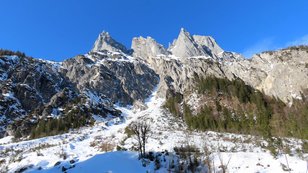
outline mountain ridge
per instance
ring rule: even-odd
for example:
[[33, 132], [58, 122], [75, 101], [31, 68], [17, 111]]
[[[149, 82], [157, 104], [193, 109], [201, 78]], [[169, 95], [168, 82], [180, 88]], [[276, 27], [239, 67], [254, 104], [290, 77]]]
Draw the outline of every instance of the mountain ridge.
[[[158, 87], [158, 97], [166, 97], [171, 94], [179, 93], [194, 92], [195, 80], [196, 76], [202, 77], [211, 76], [232, 80], [238, 77], [247, 84], [263, 92], [267, 95], [276, 97], [291, 105], [293, 99], [302, 99], [306, 96], [308, 67], [308, 51], [303, 47], [293, 48], [258, 54], [251, 59], [245, 59], [238, 53], [224, 51], [211, 36], [192, 35], [182, 28], [177, 39], [169, 48], [165, 48], [150, 37], [145, 38], [141, 37], [133, 38], [132, 43], [132, 48], [128, 49], [123, 45], [112, 38], [108, 32], [101, 32], [94, 44], [93, 49], [84, 55], [79, 55], [59, 63], [34, 59], [21, 54], [16, 55], [1, 55], [0, 63], [1, 105], [0, 111], [2, 116], [1, 121], [2, 129], [1, 136], [21, 131], [26, 131], [22, 136], [27, 136], [30, 132], [32, 127], [42, 118], [47, 118], [51, 114], [62, 115], [64, 109], [59, 106], [72, 102], [72, 98], [64, 98], [62, 93], [67, 89], [79, 98], [85, 100], [82, 104], [93, 112], [90, 117], [98, 114], [105, 116], [110, 113], [119, 116], [113, 105], [117, 103], [123, 105], [132, 105], [144, 107], [144, 99], [151, 94], [152, 88]], [[107, 100], [103, 103], [97, 103], [102, 110], [97, 110], [93, 107], [86, 100], [93, 99], [93, 95], [99, 100]], [[27, 126], [8, 126], [16, 120]], [[23, 122], [18, 121], [20, 117], [27, 121]], [[63, 99], [62, 104], [56, 103]], [[289, 76], [284, 79], [279, 76]], [[11, 107], [14, 103], [17, 107]], [[28, 130], [20, 130], [21, 127]], [[36, 123], [31, 125], [31, 121]]]

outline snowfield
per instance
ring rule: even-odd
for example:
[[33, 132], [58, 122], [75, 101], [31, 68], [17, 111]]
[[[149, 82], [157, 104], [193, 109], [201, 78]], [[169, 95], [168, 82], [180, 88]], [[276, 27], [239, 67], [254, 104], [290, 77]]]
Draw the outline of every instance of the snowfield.
[[[122, 152], [116, 151], [118, 152], [110, 152], [102, 154], [98, 154], [94, 156], [87, 160], [78, 163], [74, 168], [75, 169], [68, 170], [68, 172], [90, 172], [88, 173], [97, 172], [105, 172], [109, 173], [114, 172], [112, 173], [129, 172], [146, 172], [147, 170], [146, 168], [141, 165], [139, 160], [138, 159], [138, 154], [134, 152]], [[70, 163], [67, 162], [55, 167], [49, 168], [51, 169], [30, 171], [28, 172], [37, 173], [47, 173], [62, 172], [61, 166], [70, 166]]]
[[[178, 147], [190, 145], [200, 149], [202, 154], [204, 147], [208, 147], [212, 152], [209, 156], [216, 172], [221, 171], [221, 160], [227, 165], [228, 172], [234, 172], [243, 173], [254, 172], [271, 173], [288, 172], [286, 168], [290, 167], [290, 172], [303, 173], [307, 173], [308, 159], [308, 154], [297, 151], [301, 151], [302, 141], [295, 139], [288, 139], [284, 140], [284, 145], [289, 147], [289, 154], [278, 154], [275, 158], [266, 147], [268, 143], [260, 138], [255, 136], [212, 132], [195, 132], [188, 131], [186, 125], [180, 120], [169, 114], [162, 106], [165, 100], [157, 97], [155, 91], [145, 104], [146, 108], [142, 110], [130, 107], [117, 107], [122, 113], [124, 119], [119, 118], [97, 119], [96, 125], [89, 127], [85, 127], [77, 130], [73, 130], [65, 134], [26, 141], [14, 142], [12, 137], [7, 137], [0, 139], [0, 172], [10, 172], [47, 173], [58, 173], [62, 172], [77, 173], [93, 173], [97, 172], [102, 173], [108, 172], [109, 173], [170, 172], [170, 164], [177, 158], [173, 151], [174, 147]], [[131, 123], [140, 120], [147, 121], [151, 127], [151, 133], [146, 146], [146, 150], [156, 153], [163, 153], [160, 169], [155, 170], [155, 166], [154, 162], [146, 162], [138, 159], [138, 153], [134, 151], [137, 141], [133, 136], [129, 136], [124, 129]], [[129, 151], [116, 151], [118, 148], [126, 149]], [[201, 155], [199, 159], [204, 159], [206, 155]], [[206, 170], [201, 168], [199, 172], [205, 172]]]

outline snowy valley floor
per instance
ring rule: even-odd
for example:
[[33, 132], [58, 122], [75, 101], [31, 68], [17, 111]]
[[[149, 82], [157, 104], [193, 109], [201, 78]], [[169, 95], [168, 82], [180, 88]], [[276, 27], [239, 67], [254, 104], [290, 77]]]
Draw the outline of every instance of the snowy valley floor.
[[[220, 170], [221, 160], [228, 164], [227, 168], [228, 172], [240, 172], [244, 173], [253, 172], [265, 172], [272, 173], [285, 172], [288, 164], [292, 172], [301, 173], [307, 173], [308, 153], [297, 152], [301, 150], [302, 141], [295, 139], [286, 139], [284, 145], [289, 147], [291, 153], [287, 154], [278, 154], [275, 158], [266, 147], [267, 142], [258, 137], [226, 133], [208, 132], [189, 132], [183, 122], [173, 117], [161, 107], [163, 104], [164, 100], [156, 97], [155, 91], [152, 96], [146, 102], [147, 108], [144, 110], [136, 110], [129, 108], [117, 107], [123, 112], [124, 120], [117, 118], [110, 118], [108, 123], [102, 122], [107, 120], [97, 118], [97, 123], [92, 127], [87, 127], [72, 131], [65, 134], [26, 141], [16, 142], [12, 142], [12, 137], [8, 137], [0, 139], [0, 172], [14, 172], [24, 167], [26, 172], [50, 172], [54, 173], [66, 171], [67, 172], [75, 172], [90, 173], [98, 172], [102, 173], [109, 172], [118, 173], [167, 172], [170, 168], [170, 161], [174, 154], [168, 154], [166, 161], [162, 162], [160, 169], [155, 170], [154, 162], [150, 162], [144, 167], [138, 157], [138, 153], [133, 151], [137, 142], [133, 136], [129, 137], [125, 132], [125, 128], [132, 122], [142, 119], [147, 120], [151, 126], [151, 133], [146, 148], [148, 151], [161, 152], [166, 150], [172, 153], [174, 148], [187, 145], [194, 146], [200, 149], [201, 154], [206, 145], [213, 152], [210, 157], [217, 173]], [[130, 151], [116, 151], [116, 148], [124, 148]]]

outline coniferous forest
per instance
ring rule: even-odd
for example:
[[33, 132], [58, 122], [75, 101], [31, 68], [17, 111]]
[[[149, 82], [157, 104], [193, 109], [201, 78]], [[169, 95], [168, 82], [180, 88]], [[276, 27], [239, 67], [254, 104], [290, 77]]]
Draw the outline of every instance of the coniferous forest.
[[241, 79], [235, 79], [231, 81], [225, 78], [219, 78], [212, 76], [201, 78], [196, 77], [196, 86], [199, 96], [205, 98], [206, 103], [198, 103], [202, 105], [197, 113], [193, 113], [189, 105], [180, 96], [176, 95], [167, 99], [165, 106], [171, 113], [184, 119], [189, 128], [193, 130], [197, 129], [201, 131], [210, 130], [222, 132], [227, 132], [249, 134], [258, 135], [266, 137], [278, 136], [281, 137], [294, 137], [308, 139], [308, 129], [304, 127], [308, 124], [308, 103], [303, 94], [303, 100], [294, 100], [292, 105], [290, 106], [284, 103], [280, 100], [266, 95], [259, 91], [247, 85]]

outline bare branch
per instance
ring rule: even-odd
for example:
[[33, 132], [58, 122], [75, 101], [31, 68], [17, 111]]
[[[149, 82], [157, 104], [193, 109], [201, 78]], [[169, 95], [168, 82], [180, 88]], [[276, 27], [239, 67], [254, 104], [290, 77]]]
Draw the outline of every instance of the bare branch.
[[148, 135], [150, 131], [150, 125], [147, 123], [143, 121], [139, 121], [132, 124], [131, 123], [131, 128], [133, 132], [136, 136], [138, 143], [138, 147], [140, 154], [140, 158], [142, 158], [146, 156], [145, 153], [145, 148], [146, 142], [148, 138]]

